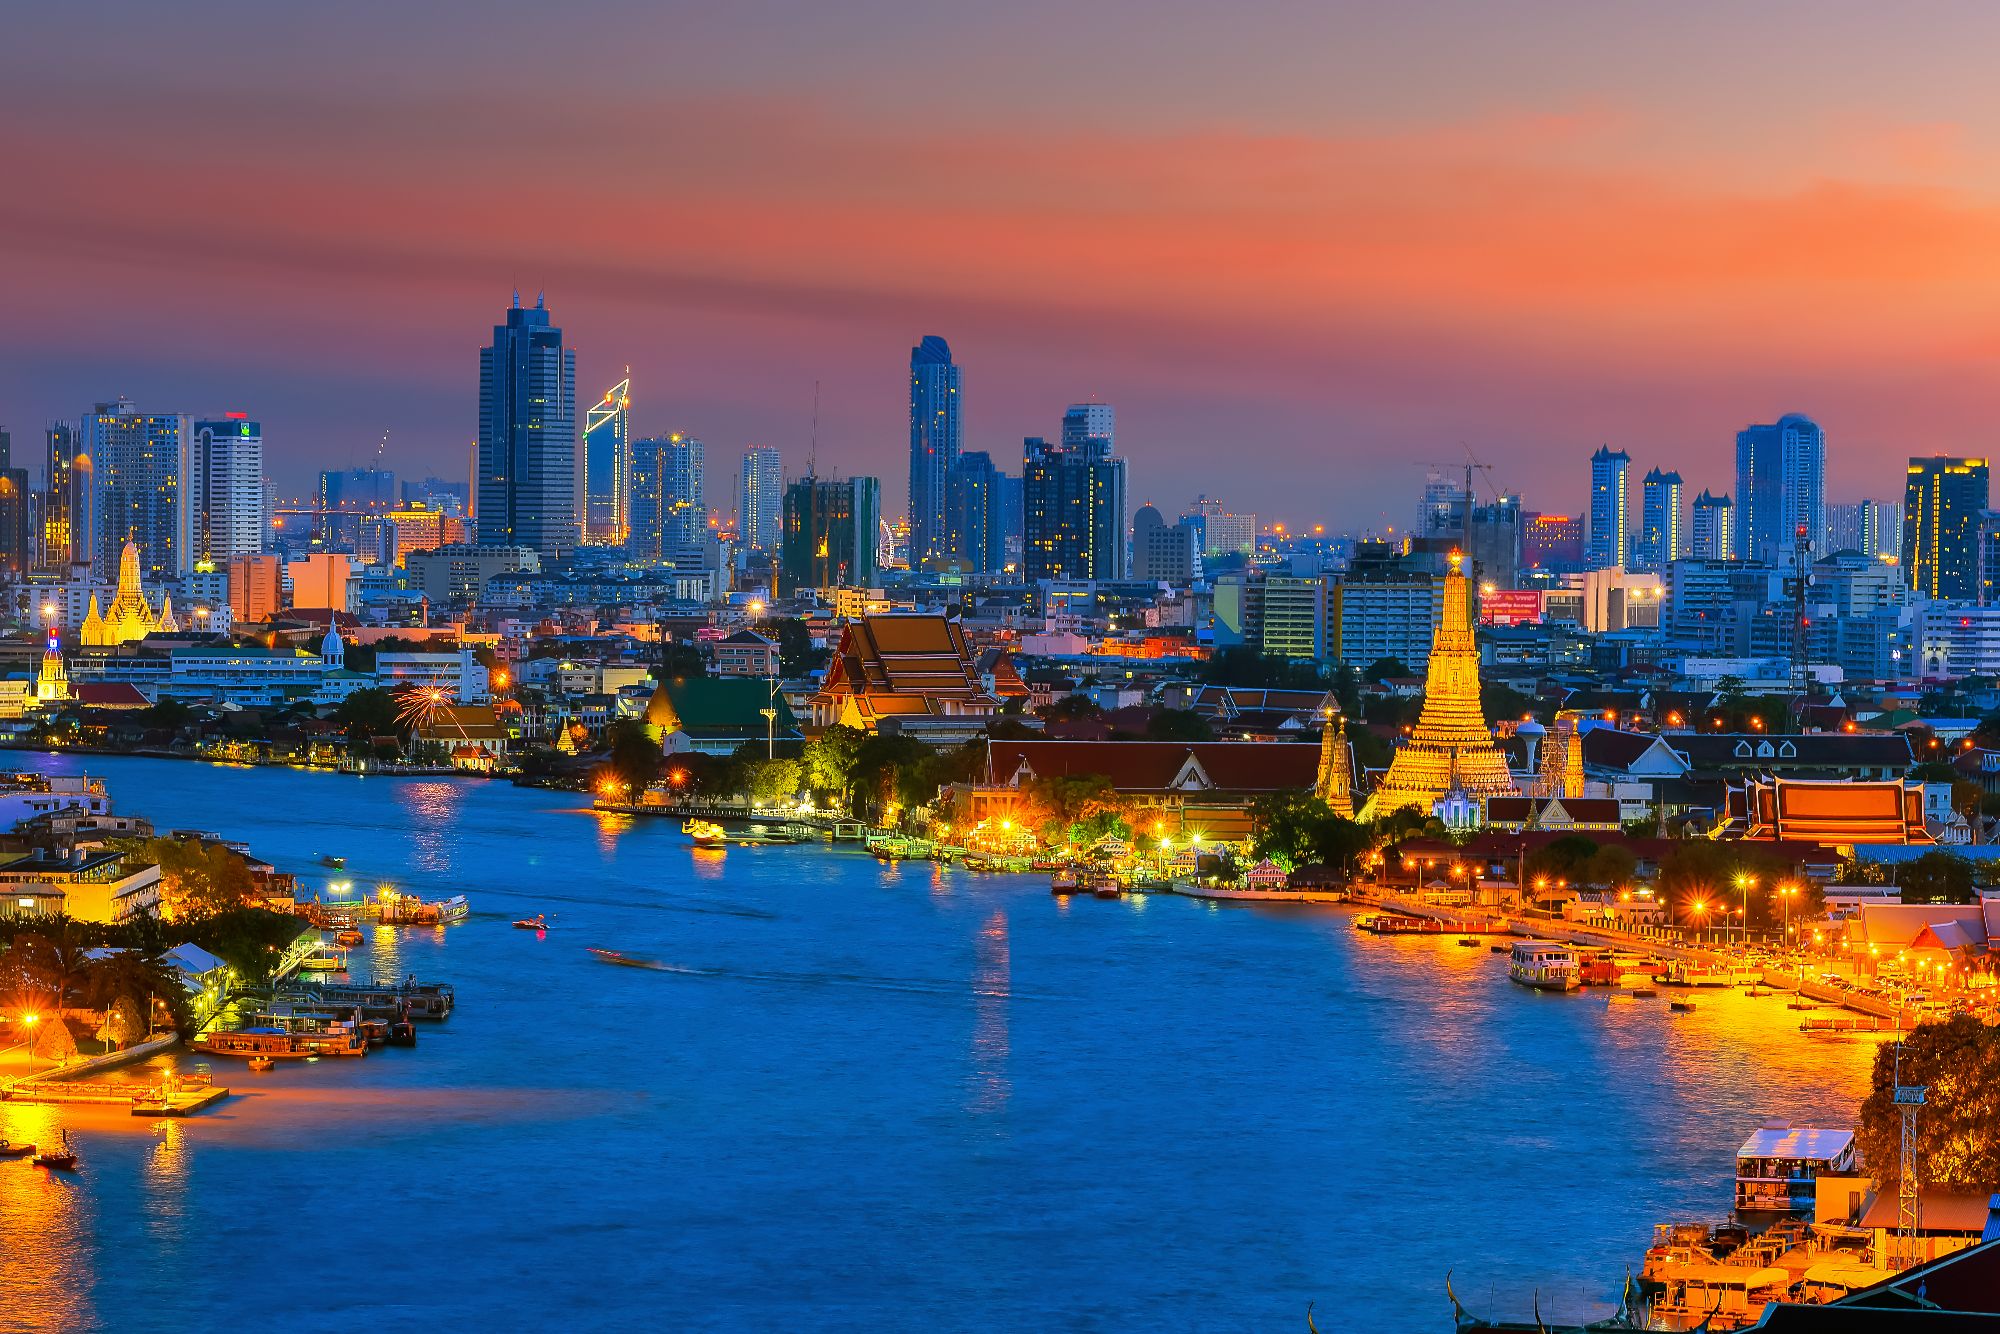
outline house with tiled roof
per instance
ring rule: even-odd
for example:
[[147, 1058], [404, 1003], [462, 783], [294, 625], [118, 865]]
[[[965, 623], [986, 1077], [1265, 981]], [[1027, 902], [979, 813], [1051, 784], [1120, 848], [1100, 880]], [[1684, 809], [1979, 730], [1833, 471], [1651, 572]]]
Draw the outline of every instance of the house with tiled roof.
[[769, 680], [755, 677], [690, 677], [665, 679], [656, 688], [645, 714], [647, 728], [668, 754], [693, 752], [728, 756], [747, 743], [762, 747], [773, 741], [798, 740], [802, 734], [783, 692], [773, 689]]
[[984, 720], [998, 712], [999, 702], [981, 682], [960, 622], [938, 615], [867, 615], [847, 625], [812, 704], [812, 723], [819, 728], [839, 724], [867, 731], [891, 730], [935, 740], [964, 739], [982, 730]]

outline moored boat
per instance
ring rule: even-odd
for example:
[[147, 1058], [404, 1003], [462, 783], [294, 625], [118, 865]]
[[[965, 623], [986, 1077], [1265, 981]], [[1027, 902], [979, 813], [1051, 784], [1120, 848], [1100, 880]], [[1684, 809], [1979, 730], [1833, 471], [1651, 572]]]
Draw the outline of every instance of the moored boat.
[[547, 921], [545, 915], [539, 913], [530, 917], [516, 920], [512, 923], [515, 928], [540, 932], [547, 930]]
[[33, 1155], [36, 1150], [35, 1144], [17, 1144], [4, 1139], [0, 1139], [0, 1158], [20, 1157]]
[[361, 946], [364, 942], [364, 936], [357, 930], [350, 927], [338, 932], [335, 937], [335, 943], [340, 946], [350, 948]]
[[1443, 934], [1447, 928], [1447, 924], [1441, 920], [1402, 914], [1375, 913], [1364, 915], [1356, 919], [1354, 926], [1358, 929], [1380, 935], [1427, 934]]
[[31, 1161], [34, 1166], [61, 1171], [73, 1170], [77, 1166], [78, 1158], [66, 1130], [62, 1132], [62, 1149], [33, 1154]]
[[726, 842], [726, 832], [722, 826], [710, 821], [699, 819], [690, 819], [683, 822], [682, 831], [698, 846], [720, 847]]
[[273, 1070], [275, 1062], [270, 1056], [259, 1055], [251, 1057], [246, 1062], [247, 1068], [254, 1072], [263, 1072]]
[[1539, 941], [1521, 941], [1512, 946], [1509, 972], [1510, 980], [1533, 989], [1566, 992], [1579, 986], [1577, 958], [1573, 950], [1566, 946]]

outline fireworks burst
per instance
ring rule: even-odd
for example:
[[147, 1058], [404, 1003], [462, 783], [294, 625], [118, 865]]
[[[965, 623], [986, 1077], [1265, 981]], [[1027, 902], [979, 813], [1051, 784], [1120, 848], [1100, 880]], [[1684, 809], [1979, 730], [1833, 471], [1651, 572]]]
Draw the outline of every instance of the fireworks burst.
[[398, 712], [398, 721], [407, 724], [414, 730], [426, 730], [449, 705], [451, 694], [444, 686], [412, 687], [402, 692]]

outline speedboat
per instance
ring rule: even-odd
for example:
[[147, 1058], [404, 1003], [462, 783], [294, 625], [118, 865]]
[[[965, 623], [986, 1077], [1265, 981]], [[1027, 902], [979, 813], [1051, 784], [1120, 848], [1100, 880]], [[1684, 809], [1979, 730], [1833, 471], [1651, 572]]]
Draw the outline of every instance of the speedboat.
[[513, 921], [513, 926], [518, 929], [537, 931], [545, 931], [547, 927], [547, 922], [544, 915], [539, 913], [534, 916]]
[[726, 832], [722, 826], [714, 822], [697, 819], [691, 819], [684, 822], [683, 830], [697, 846], [721, 847], [726, 841]]
[[251, 1058], [245, 1063], [250, 1071], [258, 1072], [271, 1071], [274, 1067], [274, 1060], [267, 1056], [256, 1056]]
[[339, 931], [335, 937], [336, 944], [343, 947], [358, 947], [364, 943], [364, 938], [360, 932], [352, 928]]
[[335, 869], [345, 868], [346, 860], [344, 856], [329, 855], [320, 857], [320, 864], [325, 867]]
[[8, 1140], [0, 1139], [0, 1158], [24, 1157], [34, 1154], [36, 1146], [32, 1144], [16, 1144]]

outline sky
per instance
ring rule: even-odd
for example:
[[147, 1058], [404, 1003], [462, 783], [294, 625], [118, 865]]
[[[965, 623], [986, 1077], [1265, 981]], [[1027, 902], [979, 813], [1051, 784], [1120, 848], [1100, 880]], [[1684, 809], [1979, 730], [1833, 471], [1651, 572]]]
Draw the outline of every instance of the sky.
[[1200, 492], [1270, 520], [1374, 532], [1409, 522], [1428, 465], [1476, 456], [1533, 510], [1577, 512], [1598, 443], [1683, 474], [1689, 492], [1732, 487], [1734, 431], [1801, 410], [1827, 428], [1832, 500], [1897, 496], [1907, 455], [1986, 452], [2000, 409], [2000, 116], [2000, 6], [1440, 4], [1027, 0], [1002, 5], [542, 3], [102, 3], [12, 12], [0, 56], [0, 422], [35, 463], [43, 424], [122, 393], [150, 411], [247, 411], [260, 420], [281, 494], [305, 492], [319, 469], [385, 460], [403, 476], [463, 476], [476, 422], [477, 353], [514, 292], [545, 298], [577, 354], [583, 402], [632, 368], [634, 431], [689, 430], [709, 444], [710, 503], [728, 507], [741, 448], [776, 444], [795, 476], [814, 447], [821, 474], [879, 474], [889, 510], [906, 500], [908, 348], [926, 333], [947, 336], [964, 371], [965, 442], [1016, 470], [1023, 435], [1055, 435], [1066, 403], [1113, 402], [1133, 500], [1176, 512]]

